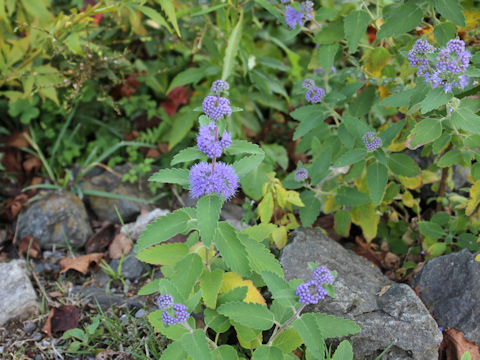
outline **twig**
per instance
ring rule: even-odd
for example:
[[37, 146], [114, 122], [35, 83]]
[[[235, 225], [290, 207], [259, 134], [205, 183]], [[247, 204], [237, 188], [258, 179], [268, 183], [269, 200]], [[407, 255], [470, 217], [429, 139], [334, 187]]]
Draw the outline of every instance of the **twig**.
[[[440, 182], [439, 189], [437, 195], [437, 205], [436, 209], [437, 211], [441, 211], [443, 206], [439, 198], [443, 198], [445, 194], [446, 190], [446, 186], [449, 168], [448, 167], [444, 167], [443, 169], [442, 167], [442, 174]], [[451, 142], [445, 150], [446, 154], [452, 147], [452, 146]]]
[[35, 272], [35, 271], [32, 270], [31, 273], [36, 283], [46, 300], [49, 305], [54, 303], [47, 294], [44, 288]]

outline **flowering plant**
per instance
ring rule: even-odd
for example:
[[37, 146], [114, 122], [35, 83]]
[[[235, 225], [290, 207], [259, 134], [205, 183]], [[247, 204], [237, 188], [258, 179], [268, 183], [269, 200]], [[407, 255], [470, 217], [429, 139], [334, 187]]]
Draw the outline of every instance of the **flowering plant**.
[[[318, 303], [328, 294], [333, 295], [334, 274], [326, 268], [311, 264], [314, 279], [306, 283], [284, 281], [282, 268], [268, 247], [268, 236], [274, 230], [268, 222], [249, 227], [239, 232], [227, 222], [219, 220], [222, 204], [235, 196], [239, 185], [238, 176], [262, 160], [265, 153], [257, 146], [245, 141], [234, 141], [225, 126], [224, 117], [232, 114], [229, 100], [220, 94], [229, 89], [225, 81], [215, 81], [210, 89], [213, 94], [206, 97], [201, 107], [206, 115], [200, 116], [200, 126], [196, 147], [185, 149], [174, 157], [172, 163], [176, 164], [197, 160], [202, 160], [189, 169], [163, 169], [152, 176], [150, 180], [180, 184], [188, 188], [193, 199], [197, 199], [196, 208], [182, 208], [160, 218], [148, 226], [136, 244], [137, 257], [144, 262], [162, 266], [163, 278], [154, 280], [140, 289], [141, 296], [161, 292], [156, 301], [158, 309], [149, 315], [149, 319], [155, 328], [173, 341], [164, 351], [162, 359], [179, 358], [210, 359], [212, 355], [237, 358], [237, 350], [232, 346], [219, 343], [220, 334], [231, 334], [234, 329], [243, 354], [251, 352], [253, 358], [282, 358], [304, 343], [313, 358], [323, 359], [326, 351], [324, 340], [330, 334], [328, 329], [333, 326], [341, 328], [334, 336], [344, 336], [358, 332], [360, 328], [352, 321], [322, 314], [301, 314], [305, 306]], [[230, 165], [216, 160], [225, 152], [231, 155], [248, 154]], [[269, 308], [259, 289], [266, 285], [275, 299]], [[163, 243], [179, 233], [188, 234], [187, 243]], [[206, 325], [200, 327], [196, 326], [192, 313]], [[263, 337], [263, 331], [273, 329], [271, 336]], [[339, 349], [352, 347], [346, 340]]]

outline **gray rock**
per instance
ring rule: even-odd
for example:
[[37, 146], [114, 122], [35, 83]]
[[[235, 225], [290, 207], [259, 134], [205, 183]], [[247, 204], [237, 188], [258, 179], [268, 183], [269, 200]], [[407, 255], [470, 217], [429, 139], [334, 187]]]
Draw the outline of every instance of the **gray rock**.
[[0, 323], [1, 326], [11, 319], [18, 318], [27, 318], [40, 309], [39, 303], [37, 301], [37, 297], [27, 274], [24, 260], [14, 260], [7, 263], [0, 263]]
[[22, 212], [19, 218], [18, 231], [18, 236], [20, 240], [27, 236], [32, 235], [43, 249], [50, 249], [54, 246], [66, 247], [66, 240], [73, 248], [82, 247], [93, 233], [89, 223], [87, 213], [83, 203], [78, 197], [71, 193], [55, 193], [35, 202]]
[[36, 329], [36, 325], [35, 323], [30, 321], [29, 323], [28, 321], [24, 327], [24, 332], [28, 335], [29, 335]]
[[137, 241], [141, 234], [148, 224], [149, 224], [158, 218], [167, 214], [171, 212], [170, 211], [162, 209], [157, 208], [150, 212], [139, 216], [134, 223], [130, 223], [122, 226], [121, 232], [129, 236], [133, 241]]
[[[133, 280], [138, 278], [144, 273], [148, 270], [148, 265], [140, 261], [136, 258], [136, 254], [133, 249], [131, 252], [124, 257], [121, 269], [122, 276], [126, 279]], [[116, 272], [118, 267], [120, 259], [112, 259], [109, 264], [111, 268]]]
[[146, 313], [144, 309], [142, 308], [143, 309], [139, 309], [135, 314], [135, 318], [140, 318], [144, 317]]
[[242, 219], [245, 214], [245, 210], [240, 206], [234, 204], [230, 202], [225, 202], [222, 208], [221, 213], [221, 219], [226, 221], [236, 228], [237, 232], [249, 226], [246, 224], [242, 224]]
[[[413, 290], [406, 285], [393, 283], [381, 273], [376, 266], [349, 250], [344, 249], [341, 245], [325, 236], [320, 229], [298, 229], [293, 234], [293, 239], [283, 250], [280, 260], [284, 270], [286, 279], [300, 278], [306, 281], [311, 280], [311, 274], [307, 262], [313, 262], [338, 272], [338, 276], [334, 284], [336, 295], [334, 299], [328, 298], [316, 305], [307, 307], [307, 311], [320, 312], [351, 319], [361, 327], [361, 332], [349, 338], [352, 343], [356, 360], [375, 359], [383, 350], [392, 345], [382, 359], [398, 360], [405, 359], [432, 360], [438, 358], [438, 349], [442, 339], [442, 335], [435, 321]], [[387, 285], [391, 286], [382, 296], [377, 295]]]
[[[132, 168], [131, 163], [114, 167], [114, 173], [106, 171], [96, 176], [92, 177], [83, 184], [85, 189], [99, 191], [130, 197], [141, 199], [150, 199], [152, 195], [147, 187], [142, 184], [132, 184], [128, 182], [122, 182], [122, 176]], [[91, 208], [100, 221], [110, 221], [119, 224], [121, 223], [115, 210], [116, 206], [119, 213], [125, 223], [135, 220], [142, 208], [152, 209], [148, 204], [135, 201], [122, 199], [116, 199], [99, 196], [95, 196], [87, 195], [86, 199]]]
[[425, 304], [436, 318], [440, 326], [447, 328], [455, 328], [465, 333], [465, 338], [480, 345], [480, 262], [474, 260], [476, 255], [465, 249], [459, 252], [441, 256], [427, 261], [420, 272], [414, 277], [413, 286], [418, 286], [419, 295]]
[[470, 168], [466, 168], [458, 165], [454, 165], [452, 169], [452, 177], [454, 188], [453, 190], [459, 191], [458, 190], [464, 187], [468, 187], [469, 188], [471, 186], [467, 178], [471, 171], [471, 169]]

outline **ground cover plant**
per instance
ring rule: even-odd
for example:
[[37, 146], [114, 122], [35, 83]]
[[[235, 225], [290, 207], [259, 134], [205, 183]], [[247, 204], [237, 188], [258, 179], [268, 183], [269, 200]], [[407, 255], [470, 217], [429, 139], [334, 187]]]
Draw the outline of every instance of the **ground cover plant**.
[[[219, 0], [208, 2], [152, 0], [103, 1], [53, 0], [0, 1], [0, 101], [1, 217], [7, 236], [0, 238], [0, 255], [7, 260], [26, 253], [29, 262], [34, 240], [17, 241], [19, 216], [29, 205], [55, 191], [72, 192], [81, 200], [92, 197], [143, 202], [143, 206], [162, 203], [172, 211], [150, 224], [133, 246], [137, 259], [161, 271], [162, 278], [155, 278], [153, 271], [135, 286], [135, 293], [145, 300], [149, 323], [140, 323], [138, 333], [147, 351], [133, 345], [133, 358], [353, 359], [355, 355], [349, 342], [329, 340], [359, 333], [360, 327], [350, 320], [319, 313], [303, 312], [305, 307], [334, 296], [335, 272], [311, 262], [312, 280], [285, 280], [278, 258], [294, 228], [316, 226], [343, 243], [356, 243], [356, 252], [378, 265], [391, 280], [409, 282], [425, 261], [466, 249], [475, 253], [480, 251], [480, 103], [479, 99], [480, 55], [478, 49], [480, 6], [475, 0], [369, 1]], [[71, 356], [101, 353], [94, 341], [116, 347], [108, 336], [128, 326], [101, 314], [64, 333], [62, 351]], [[100, 167], [111, 173], [127, 162], [128, 170], [118, 175], [126, 185], [149, 179], [149, 199], [86, 186]], [[227, 203], [244, 207], [241, 231], [219, 216]], [[130, 291], [122, 276], [123, 256], [118, 269], [102, 265], [111, 278], [106, 286]], [[92, 249], [107, 249], [90, 240], [88, 248], [65, 251], [95, 253]], [[117, 343], [130, 340], [119, 336]]]

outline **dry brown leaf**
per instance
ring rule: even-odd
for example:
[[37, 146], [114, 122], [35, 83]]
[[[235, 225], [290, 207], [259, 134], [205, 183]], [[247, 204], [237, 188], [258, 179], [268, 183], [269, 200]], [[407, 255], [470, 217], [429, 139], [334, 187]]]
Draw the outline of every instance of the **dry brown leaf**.
[[105, 250], [109, 245], [114, 237], [116, 229], [115, 225], [111, 222], [106, 221], [101, 224], [101, 228], [97, 230], [95, 234], [90, 237], [85, 245], [86, 253], [92, 253], [101, 252]]
[[127, 254], [131, 251], [132, 247], [132, 242], [124, 233], [120, 232], [121, 233], [117, 234], [111, 243], [109, 247], [109, 257], [112, 259], [120, 259], [123, 254]]
[[42, 329], [42, 331], [52, 337], [55, 333], [59, 332], [63, 332], [78, 327], [80, 316], [79, 310], [75, 306], [71, 305], [67, 305], [57, 308], [52, 308]]
[[49, 296], [53, 298], [58, 297], [60, 297], [64, 295], [61, 292], [57, 291], [52, 291], [48, 293]]
[[23, 162], [23, 166], [24, 170], [28, 173], [34, 172], [38, 172], [41, 168], [42, 167], [42, 163], [40, 159], [38, 157], [28, 154], [26, 157], [28, 158]]
[[71, 269], [78, 271], [85, 275], [87, 273], [89, 266], [92, 262], [98, 263], [103, 257], [103, 253], [92, 253], [80, 256], [74, 258], [64, 258], [60, 260], [60, 265], [63, 269], [59, 272], [64, 273]]
[[27, 140], [24, 135], [29, 132], [27, 131], [29, 130], [24, 130], [24, 131], [13, 133], [6, 142], [6, 146], [10, 147], [21, 148], [27, 148], [30, 146]]
[[34, 237], [30, 235], [23, 238], [18, 247], [18, 252], [24, 256], [27, 257], [27, 253], [30, 258], [38, 258], [41, 253], [41, 249], [39, 243], [33, 238]]
[[123, 352], [115, 351], [108, 349], [102, 351], [96, 355], [95, 360], [126, 360], [133, 359], [133, 356], [127, 353]]
[[463, 354], [468, 351], [472, 360], [480, 360], [480, 354], [479, 347], [475, 343], [471, 342], [464, 338], [464, 333], [454, 328], [451, 328], [444, 332], [444, 338], [439, 350], [439, 352], [443, 357], [442, 358], [448, 360], [455, 360], [460, 359]]

